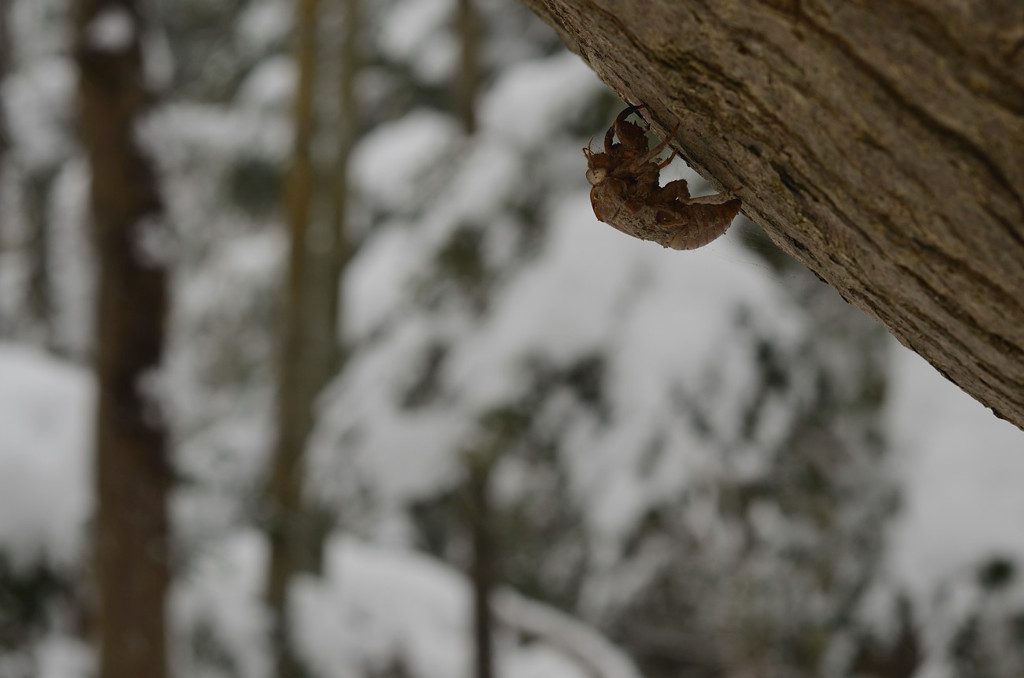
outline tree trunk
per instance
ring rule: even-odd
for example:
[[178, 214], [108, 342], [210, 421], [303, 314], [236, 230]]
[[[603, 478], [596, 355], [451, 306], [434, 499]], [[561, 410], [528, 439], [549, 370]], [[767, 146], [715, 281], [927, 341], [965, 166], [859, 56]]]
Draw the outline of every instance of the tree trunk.
[[[10, 0], [0, 0], [0, 86], [7, 78], [7, 74], [10, 69], [10, 31], [8, 27], [10, 7]], [[4, 107], [0, 106], [0, 177], [3, 177], [3, 165], [7, 155], [7, 150], [10, 143], [7, 137], [7, 120], [4, 114]], [[3, 225], [0, 223], [0, 234], [3, 234]]]
[[[11, 59], [9, 24], [9, 16], [11, 4], [11, 0], [0, 0], [0, 86], [5, 81], [10, 69], [10, 57]], [[9, 143], [4, 106], [0, 106], [0, 171], [2, 171], [6, 153], [9, 147]], [[0, 226], [0, 234], [4, 230]]]
[[680, 124], [672, 144], [691, 165], [720, 188], [740, 191], [744, 212], [776, 242], [852, 302], [886, 325], [898, 339], [999, 415], [1024, 429], [1024, 4], [1016, 0], [980, 0], [970, 3], [912, 0], [763, 0], [759, 2], [675, 0], [522, 0], [556, 28], [568, 44], [627, 102], [647, 105], [645, 113], [663, 135]]
[[492, 460], [489, 452], [469, 454], [465, 462], [467, 469], [467, 519], [472, 547], [470, 571], [473, 598], [474, 678], [495, 678], [493, 643], [494, 614], [492, 608], [492, 596], [495, 586], [495, 567], [496, 557], [493, 536], [494, 527], [491, 509], [489, 490]]
[[170, 481], [167, 459], [165, 425], [148, 386], [161, 361], [167, 303], [166, 270], [160, 245], [168, 243], [163, 208], [151, 164], [136, 144], [135, 129], [152, 102], [144, 77], [140, 45], [141, 17], [132, 0], [81, 0], [77, 6], [75, 55], [79, 69], [80, 130], [91, 168], [90, 207], [99, 267], [96, 352], [99, 398], [96, 434], [97, 539], [95, 549], [98, 585], [100, 678], [165, 677], [165, 594], [168, 582], [166, 497]]
[[[490, 475], [493, 462], [493, 449], [469, 453], [463, 462], [467, 469], [466, 488], [468, 500], [466, 520], [470, 538], [471, 548], [469, 573], [472, 589], [472, 602], [474, 665], [474, 678], [495, 678], [495, 664], [493, 642], [494, 616], [492, 606], [492, 596], [496, 584], [494, 530], [489, 494]], [[454, 111], [467, 136], [476, 132], [476, 101], [481, 79], [480, 46], [480, 22], [474, 0], [457, 0], [455, 26], [458, 41], [460, 45], [460, 57], [454, 85]]]
[[342, 0], [344, 30], [340, 52], [339, 105], [336, 130], [338, 140], [333, 169], [324, 191], [331, 205], [330, 229], [328, 235], [329, 245], [326, 265], [328, 285], [323, 312], [326, 317], [325, 324], [331, 334], [326, 360], [330, 365], [332, 375], [342, 367], [344, 352], [339, 344], [343, 319], [340, 281], [344, 270], [353, 254], [353, 245], [347, 233], [349, 194], [348, 167], [352, 149], [359, 133], [359, 113], [355, 91], [356, 77], [362, 65], [362, 53], [358, 42], [362, 25], [361, 0]]
[[[10, 69], [10, 56], [9, 13], [11, 4], [10, 0], [0, 0], [0, 92]], [[7, 156], [10, 145], [9, 135], [2, 95], [0, 95], [0, 191], [2, 191], [4, 184]], [[0, 254], [7, 247], [8, 227], [0, 213]], [[2, 193], [0, 193], [0, 200], [2, 200]]]
[[476, 98], [481, 78], [480, 51], [480, 23], [473, 0], [457, 0], [456, 30], [461, 49], [459, 63], [455, 78], [454, 105], [455, 113], [467, 134], [473, 134], [476, 129]]
[[340, 368], [343, 356], [339, 346], [340, 281], [352, 249], [346, 236], [347, 186], [347, 163], [357, 131], [354, 83], [360, 60], [356, 42], [360, 23], [359, 0], [343, 0], [337, 7], [343, 11], [344, 30], [340, 56], [338, 116], [336, 153], [330, 168], [317, 167], [310, 147], [316, 131], [317, 51], [318, 0], [299, 0], [297, 21], [299, 81], [294, 112], [295, 138], [288, 178], [287, 216], [291, 242], [284, 302], [284, 320], [277, 406], [277, 438], [271, 463], [269, 492], [272, 509], [270, 564], [266, 598], [276, 618], [275, 645], [279, 678], [302, 676], [305, 672], [288, 637], [287, 590], [296, 573], [319, 570], [323, 539], [329, 524], [326, 514], [303, 499], [305, 448], [314, 423], [314, 406], [319, 393]]
[[290, 245], [283, 313], [282, 343], [279, 369], [277, 403], [277, 437], [271, 461], [269, 492], [271, 505], [270, 558], [266, 596], [274, 620], [273, 643], [278, 678], [289, 678], [304, 675], [289, 638], [289, 620], [287, 614], [287, 594], [289, 585], [298, 568], [302, 510], [302, 461], [307, 436], [312, 424], [310, 384], [305, 355], [307, 340], [304, 296], [309, 272], [306, 265], [310, 216], [312, 210], [313, 174], [310, 145], [314, 129], [314, 83], [316, 56], [316, 38], [317, 0], [298, 0], [296, 17], [298, 82], [293, 114], [294, 138], [292, 156], [287, 178], [286, 206]]
[[26, 253], [28, 266], [25, 305], [30, 333], [38, 343], [42, 343], [52, 349], [54, 344], [50, 279], [50, 268], [51, 231], [48, 212], [49, 201], [57, 167], [31, 170], [24, 178], [23, 192], [28, 234]]

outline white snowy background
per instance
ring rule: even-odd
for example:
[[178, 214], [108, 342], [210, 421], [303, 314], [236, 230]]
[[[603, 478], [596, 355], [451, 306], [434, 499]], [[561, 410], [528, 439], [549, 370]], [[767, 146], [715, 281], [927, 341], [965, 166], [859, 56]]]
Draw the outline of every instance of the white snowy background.
[[[608, 355], [605, 387], [615, 424], [607, 427], [556, 399], [543, 415], [559, 422], [572, 487], [598, 554], [611, 562], [650, 507], [715, 466], [718, 448], [697, 431], [678, 424], [672, 386], [688, 383], [697, 394], [710, 364], [721, 371], [709, 427], [729, 439], [755, 386], [756, 369], [733, 335], [736, 309], [781, 347], [815, 343], [816, 326], [775, 271], [731, 233], [705, 249], [681, 253], [634, 241], [596, 222], [589, 204], [580, 147], [586, 136], [566, 133], [603, 92], [601, 84], [575, 55], [534, 53], [506, 35], [496, 39], [491, 60], [505, 61], [479, 99], [479, 133], [467, 140], [451, 116], [425, 104], [375, 126], [356, 147], [351, 172], [368, 236], [345, 276], [345, 336], [359, 347], [350, 367], [328, 389], [312, 446], [315, 493], [342, 506], [370, 487], [374, 529], [359, 535], [337, 530], [328, 542], [324, 577], [300, 582], [295, 595], [300, 643], [310, 664], [325, 676], [354, 676], [402, 662], [424, 677], [468, 676], [471, 639], [467, 579], [457, 568], [417, 550], [405, 508], [458, 482], [458, 451], [481, 435], [478, 417], [528, 391], [529, 361], [558, 366], [595, 351]], [[273, 394], [259, 370], [271, 372], [272, 337], [251, 331], [251, 318], [269, 315], [285, 242], [281, 233], [265, 228], [275, 217], [220, 209], [216, 177], [235, 153], [279, 163], [288, 149], [287, 113], [294, 71], [281, 53], [258, 60], [241, 80], [231, 106], [181, 100], [164, 106], [140, 132], [160, 156], [172, 220], [181, 234], [181, 270], [175, 285], [175, 319], [164, 377], [166, 405], [178, 424], [176, 457], [183, 474], [203, 481], [183, 488], [174, 497], [176, 528], [193, 561], [175, 584], [171, 605], [181, 666], [201, 666], [188, 639], [201, 628], [227, 649], [239, 676], [270, 676], [264, 636], [268, 625], [259, 600], [267, 544], [243, 519], [246, 489], [259, 479], [271, 433], [264, 414]], [[42, 567], [68, 574], [86, 566], [92, 497], [90, 465], [94, 385], [85, 360], [89, 338], [89, 256], [83, 236], [84, 170], [68, 126], [75, 75], [52, 17], [57, 0], [14, 2], [11, 26], [40, 39], [17, 41], [17, 67], [3, 82], [3, 106], [14, 143], [0, 175], [0, 223], [23, 219], [14, 181], [33, 172], [52, 171], [52, 260], [62, 273], [53, 280], [60, 359], [7, 326], [0, 341], [0, 556], [14, 574]], [[976, 603], [975, 570], [993, 557], [1024, 564], [1024, 433], [986, 410], [913, 354], [890, 339], [884, 417], [891, 475], [902, 505], [886, 530], [880, 589], [908, 592], [929, 648], [918, 678], [953, 675], [941, 652], [961, 616]], [[583, 622], [506, 590], [497, 601], [502, 678], [639, 677], [631, 659]], [[380, 10], [380, 50], [393, 62], [406, 62], [420, 83], [444, 83], [451, 73], [457, 50], [445, 28], [450, 7], [439, 0], [403, 0]], [[476, 315], [450, 299], [426, 312], [409, 291], [425, 279], [427, 257], [467, 224], [482, 231], [483, 255], [497, 277], [485, 314]], [[263, 54], [286, 35], [290, 15], [284, 2], [247, 2], [232, 39], [239, 54]], [[409, 413], [394, 398], [419, 368], [422, 347], [434, 340], [449, 346], [442, 379], [446, 406]], [[60, 621], [30, 650], [39, 676], [89, 676], [91, 654]], [[797, 406], [806, 406], [813, 390], [794, 370], [795, 386], [761, 418], [748, 444], [751, 454], [780, 443]], [[544, 242], [523, 257], [513, 210], [532, 180], [546, 184], [538, 210]], [[0, 251], [0, 323], [18, 316], [24, 264], [6, 244]], [[662, 427], [679, 454], [663, 456], [654, 473], [635, 473], [652, 431]], [[253, 374], [248, 390], [217, 391], [212, 374]], [[367, 92], [388, 90], [387, 75], [367, 73]], [[556, 642], [525, 644], [516, 639], [538, 628]], [[115, 16], [96, 39], [124, 39]], [[234, 354], [227, 360], [209, 358], [220, 341], [229, 341]], [[514, 496], [518, 476], [511, 465], [499, 479]], [[360, 441], [342, 459], [337, 452], [350, 438]], [[588, 600], [597, 610], [610, 593], [598, 592]], [[0, 677], [17, 660], [0, 656]]]

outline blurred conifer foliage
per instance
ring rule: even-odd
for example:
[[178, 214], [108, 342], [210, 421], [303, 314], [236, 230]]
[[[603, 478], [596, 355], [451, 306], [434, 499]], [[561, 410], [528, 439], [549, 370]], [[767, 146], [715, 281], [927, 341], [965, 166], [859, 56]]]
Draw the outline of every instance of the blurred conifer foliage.
[[[287, 0], [161, 0], [144, 4], [143, 64], [164, 97], [135, 125], [133, 137], [152, 158], [169, 228], [155, 244], [170, 263], [167, 347], [155, 388], [167, 426], [172, 470], [168, 663], [175, 674], [220, 677], [355, 675], [431, 678], [448, 665], [441, 650], [427, 663], [407, 636], [367, 621], [410, 602], [404, 593], [359, 607], [370, 576], [424, 575], [427, 556], [463, 588], [464, 623], [402, 618], [424, 634], [460, 634], [458, 671], [502, 678], [529, 675], [525, 656], [543, 644], [562, 658], [550, 676], [736, 677], [867, 676], [909, 678], [924, 665], [946, 666], [956, 675], [1014, 678], [1022, 671], [1018, 563], [1010, 556], [986, 560], [929, 598], [904, 590], [888, 576], [889, 529], [899, 515], [901, 454], [886, 423], [892, 344], [884, 332], [776, 248], [742, 218], [721, 241], [696, 252], [673, 252], [625, 237], [592, 217], [581, 149], [604, 131], [623, 105], [550, 29], [519, 4], [502, 0], [363, 0], [354, 39], [348, 0], [319, 0], [309, 42], [305, 131], [296, 126], [301, 60], [296, 58], [297, 3]], [[94, 354], [95, 256], [86, 234], [88, 164], [77, 134], [70, 14], [59, 0], [6, 0], [1, 52], [0, 179], [0, 340], [32, 343], [85, 367]], [[13, 550], [0, 522], [0, 677], [37, 675], [55, 646], [85, 675], [92, 660], [87, 546], [60, 560]], [[582, 627], [607, 640], [626, 660], [595, 669], [570, 642]], [[560, 624], [515, 626], [508, 591], [542, 603]], [[385, 551], [404, 566], [359, 569], [357, 542]], [[678, 162], [668, 169], [699, 194], [708, 185]], [[328, 603], [352, 626], [334, 628], [313, 612]], [[298, 170], [306, 180], [303, 205], [296, 204]], [[358, 70], [344, 64], [357, 45]]]

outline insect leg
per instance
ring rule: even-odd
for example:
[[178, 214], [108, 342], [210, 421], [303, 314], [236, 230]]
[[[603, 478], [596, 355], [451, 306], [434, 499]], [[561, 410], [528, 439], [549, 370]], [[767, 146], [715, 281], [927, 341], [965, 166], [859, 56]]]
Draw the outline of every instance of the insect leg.
[[606, 134], [605, 141], [605, 151], [610, 154], [612, 151], [612, 144], [613, 136], [618, 135], [620, 142], [624, 141], [622, 130], [626, 120], [629, 116], [644, 106], [630, 106], [625, 109], [618, 115], [609, 128]]
[[685, 202], [689, 200], [688, 186], [686, 180], [679, 179], [668, 182], [665, 186], [660, 189], [661, 196], [668, 202], [676, 201]]
[[659, 164], [657, 166], [659, 170], [664, 168], [668, 166], [675, 157], [677, 156], [678, 152], [673, 149], [673, 151], [668, 158], [663, 161]]
[[[671, 133], [648, 154], [644, 161], [645, 163], [652, 160], [662, 152], [679, 129], [680, 124], [677, 124]], [[667, 164], [677, 152], [673, 151], [673, 154], [665, 164], [659, 166], [659, 169], [667, 165]]]

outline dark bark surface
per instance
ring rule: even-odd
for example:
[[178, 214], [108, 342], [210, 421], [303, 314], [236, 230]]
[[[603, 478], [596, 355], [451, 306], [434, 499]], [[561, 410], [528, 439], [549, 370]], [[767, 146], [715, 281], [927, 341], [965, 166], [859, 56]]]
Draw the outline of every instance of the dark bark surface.
[[96, 438], [96, 570], [99, 610], [100, 678], [162, 678], [166, 675], [165, 598], [168, 582], [168, 524], [166, 498], [170, 482], [165, 426], [153, 393], [146, 392], [162, 357], [167, 303], [167, 274], [157, 244], [167, 241], [163, 210], [152, 167], [136, 143], [136, 125], [152, 103], [142, 66], [139, 13], [132, 0], [82, 0], [78, 6], [75, 51], [80, 74], [79, 93], [81, 132], [91, 169], [90, 206], [98, 264], [96, 362], [99, 396]]
[[688, 0], [522, 0], [557, 29], [567, 43], [629, 104], [644, 104], [662, 135], [680, 125], [672, 144], [692, 166], [721, 190], [742, 188], [743, 211], [775, 241], [853, 303], [883, 323], [903, 343], [1000, 416], [1024, 428], [1024, 5], [1017, 0], [910, 0], [711, 2]]

